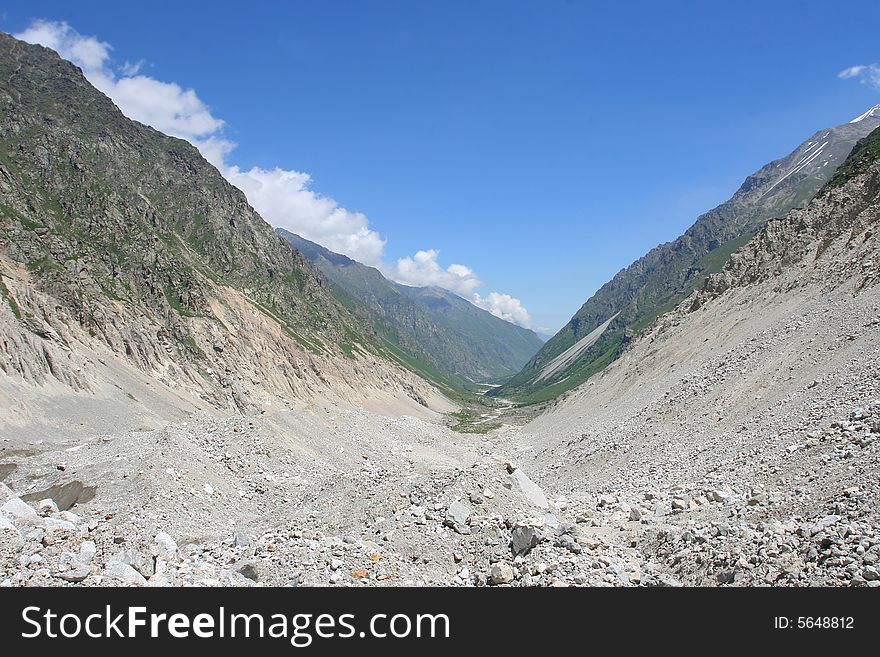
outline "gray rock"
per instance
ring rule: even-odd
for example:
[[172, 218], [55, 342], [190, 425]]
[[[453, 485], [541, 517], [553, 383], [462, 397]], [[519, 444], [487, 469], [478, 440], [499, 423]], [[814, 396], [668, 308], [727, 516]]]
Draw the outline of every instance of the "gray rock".
[[72, 562], [69, 568], [56, 574], [56, 577], [65, 581], [76, 583], [81, 582], [87, 578], [91, 573], [90, 567], [84, 564]]
[[252, 562], [246, 562], [238, 567], [238, 573], [244, 577], [255, 582], [259, 580], [259, 576], [256, 564]]
[[151, 577], [155, 572], [155, 562], [153, 558], [146, 557], [135, 550], [131, 549], [127, 549], [114, 555], [113, 560], [123, 563], [132, 567], [145, 577]]
[[569, 534], [562, 534], [555, 539], [554, 546], [563, 548], [574, 554], [580, 554], [583, 550], [582, 546]]
[[873, 566], [865, 566], [862, 570], [861, 574], [862, 578], [868, 581], [880, 581], [880, 572]]
[[468, 520], [474, 511], [467, 503], [457, 500], [448, 507], [445, 518], [445, 524], [452, 527], [462, 527], [466, 526]]
[[736, 574], [734, 570], [730, 569], [717, 572], [716, 579], [719, 584], [730, 584], [734, 582]]
[[514, 556], [519, 556], [527, 553], [541, 542], [544, 538], [542, 529], [532, 524], [518, 524], [513, 528], [511, 536], [511, 549]]

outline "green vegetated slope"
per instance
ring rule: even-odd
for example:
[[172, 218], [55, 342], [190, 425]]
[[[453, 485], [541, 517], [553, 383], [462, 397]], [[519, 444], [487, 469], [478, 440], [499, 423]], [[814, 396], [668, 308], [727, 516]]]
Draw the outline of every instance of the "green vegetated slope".
[[[598, 290], [520, 372], [491, 393], [523, 403], [534, 403], [548, 400], [580, 384], [615, 360], [632, 336], [648, 328], [658, 316], [672, 309], [711, 274], [718, 271], [732, 253], [742, 246], [772, 218], [783, 216], [793, 208], [801, 206], [829, 181], [857, 142], [880, 124], [879, 111], [869, 113], [860, 120], [818, 132], [787, 156], [769, 164], [747, 178], [731, 199], [699, 217], [693, 226], [674, 241], [660, 245], [620, 272]], [[598, 340], [548, 376], [548, 365], [615, 314], [615, 318]]]
[[473, 388], [473, 383], [499, 379], [516, 373], [541, 346], [543, 341], [533, 332], [501, 319], [450, 292], [437, 288], [408, 287], [386, 279], [377, 269], [362, 264], [282, 229], [278, 229], [279, 233], [310, 260], [333, 284], [334, 293], [339, 300], [371, 324], [378, 334], [421, 368], [431, 370], [431, 376], [468, 388]]

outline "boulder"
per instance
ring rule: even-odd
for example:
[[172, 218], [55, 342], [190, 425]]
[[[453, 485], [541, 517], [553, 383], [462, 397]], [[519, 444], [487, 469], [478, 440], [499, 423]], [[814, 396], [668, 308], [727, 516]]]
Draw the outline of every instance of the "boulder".
[[505, 562], [497, 562], [490, 567], [489, 576], [489, 580], [494, 584], [498, 585], [511, 583], [514, 579], [514, 572], [512, 566]]
[[154, 555], [166, 560], [173, 560], [177, 559], [178, 546], [175, 540], [168, 534], [164, 532], [158, 532], [155, 538], [154, 549]]
[[37, 520], [39, 516], [35, 509], [19, 498], [13, 496], [0, 507], [0, 513], [12, 521], [19, 520]]
[[543, 527], [535, 523], [522, 523], [517, 525], [512, 529], [511, 540], [511, 549], [514, 556], [519, 556], [527, 553], [541, 542], [544, 538]]
[[10, 555], [16, 553], [23, 545], [24, 541], [21, 533], [9, 520], [0, 515], [0, 554]]
[[512, 484], [514, 489], [531, 505], [542, 509], [549, 509], [549, 503], [542, 489], [529, 478], [522, 470], [517, 468], [513, 472], [509, 474], [509, 479]]
[[36, 507], [39, 514], [43, 516], [48, 516], [54, 514], [59, 513], [58, 505], [50, 498], [46, 498], [37, 502]]

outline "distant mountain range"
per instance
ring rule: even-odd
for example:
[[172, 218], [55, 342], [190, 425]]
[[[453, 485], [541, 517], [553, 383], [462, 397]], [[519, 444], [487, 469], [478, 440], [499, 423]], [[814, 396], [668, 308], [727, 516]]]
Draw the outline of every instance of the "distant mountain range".
[[338, 300], [356, 315], [361, 317], [393, 348], [412, 365], [429, 378], [457, 386], [468, 386], [476, 382], [493, 382], [515, 374], [544, 343], [534, 332], [499, 318], [451, 292], [437, 287], [411, 287], [388, 280], [377, 269], [360, 263], [283, 229], [276, 231], [307, 258], [331, 283], [331, 291]]
[[673, 308], [712, 274], [720, 270], [731, 254], [749, 241], [770, 219], [782, 216], [811, 199], [820, 188], [830, 180], [858, 141], [880, 125], [880, 108], [879, 104], [848, 123], [817, 132], [787, 156], [768, 164], [747, 178], [731, 199], [704, 214], [678, 239], [658, 246], [619, 273], [590, 297], [572, 318], [526, 365], [517, 375], [490, 393], [524, 403], [546, 401], [577, 386], [616, 359], [632, 336], [646, 330], [657, 317]]

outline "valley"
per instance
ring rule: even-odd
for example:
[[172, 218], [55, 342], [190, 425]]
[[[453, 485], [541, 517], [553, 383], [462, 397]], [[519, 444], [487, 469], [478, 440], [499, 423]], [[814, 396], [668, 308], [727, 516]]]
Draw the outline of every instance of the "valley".
[[52, 51], [0, 33], [0, 513], [0, 586], [497, 586], [820, 586], [879, 587], [880, 578], [880, 108], [812, 137], [795, 151], [750, 176], [731, 200], [704, 215], [677, 241], [659, 246], [604, 285], [550, 342], [440, 287], [397, 284], [379, 271], [291, 233], [274, 229], [193, 145], [129, 119], [75, 67]]

